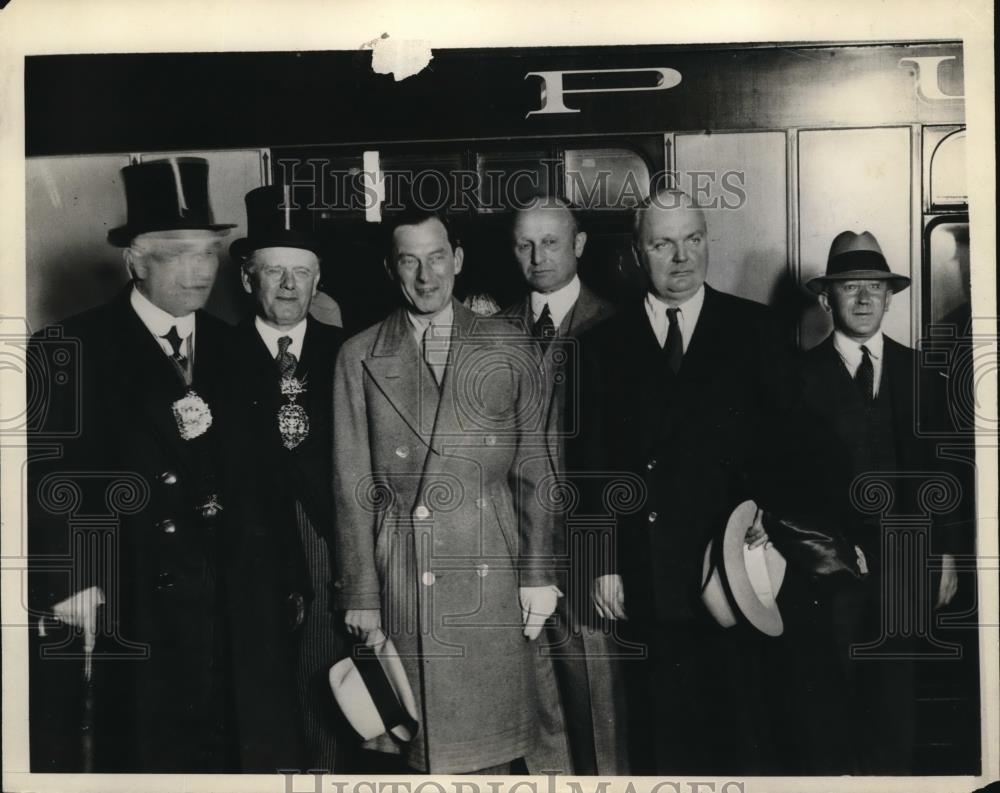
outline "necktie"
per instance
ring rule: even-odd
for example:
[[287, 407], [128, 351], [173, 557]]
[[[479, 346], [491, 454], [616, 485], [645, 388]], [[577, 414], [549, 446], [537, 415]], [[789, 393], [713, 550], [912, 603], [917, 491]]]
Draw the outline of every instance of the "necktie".
[[425, 329], [422, 339], [422, 354], [425, 362], [433, 374], [438, 387], [442, 384], [447, 356], [447, 350], [443, 348], [442, 340], [434, 340], [434, 325], [429, 323]]
[[681, 366], [683, 354], [683, 342], [677, 316], [680, 309], [674, 308], [667, 308], [666, 312], [668, 323], [668, 328], [663, 349], [665, 359], [673, 373], [677, 374]]
[[296, 356], [288, 352], [292, 339], [287, 336], [283, 336], [278, 339], [278, 354], [275, 359], [277, 363], [282, 379], [291, 378], [293, 375], [297, 365], [297, 361]]
[[548, 303], [546, 303], [533, 328], [534, 335], [545, 345], [554, 338], [556, 334], [556, 329], [552, 317]]
[[855, 374], [855, 381], [866, 403], [871, 403], [874, 398], [874, 369], [869, 350], [865, 345], [861, 345], [862, 359]]
[[162, 336], [170, 345], [172, 351], [170, 357], [171, 360], [186, 385], [191, 385], [191, 376], [188, 358], [181, 353], [181, 345], [183, 341], [178, 332], [176, 326], [171, 326], [167, 334]]

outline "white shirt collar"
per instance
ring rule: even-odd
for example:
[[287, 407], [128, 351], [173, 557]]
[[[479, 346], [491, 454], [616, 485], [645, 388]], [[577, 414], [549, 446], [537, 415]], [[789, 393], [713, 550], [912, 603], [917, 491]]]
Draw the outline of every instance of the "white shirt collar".
[[168, 355], [172, 353], [169, 342], [163, 338], [169, 331], [171, 327], [176, 327], [180, 338], [187, 341], [189, 358], [191, 348], [194, 342], [195, 324], [195, 313], [192, 312], [182, 317], [175, 317], [154, 304], [137, 289], [134, 285], [130, 295], [131, 306], [145, 326]]
[[287, 352], [295, 356], [297, 360], [301, 360], [302, 349], [308, 321], [304, 317], [300, 322], [291, 328], [279, 329], [269, 326], [257, 315], [254, 322], [257, 331], [270, 353], [272, 358], [276, 358], [279, 352], [278, 341], [281, 337], [287, 336], [292, 339]]
[[581, 283], [578, 276], [574, 275], [570, 282], [555, 291], [548, 293], [531, 292], [530, 298], [533, 321], [537, 322], [546, 304], [548, 305], [554, 326], [558, 329], [567, 315], [572, 309], [579, 296], [581, 289]]
[[867, 348], [873, 361], [877, 361], [882, 358], [884, 346], [884, 337], [880, 328], [870, 339], [862, 343], [852, 339], [839, 330], [834, 330], [834, 345], [840, 355], [855, 368], [859, 365], [862, 358], [861, 348], [862, 344]]
[[[703, 283], [696, 292], [686, 301], [678, 306], [678, 322], [682, 335], [683, 351], [686, 352], [704, 304], [705, 296], [705, 288]], [[667, 329], [667, 305], [650, 292], [647, 292], [644, 303], [645, 309], [653, 330], [661, 347], [665, 344]]]
[[[833, 342], [834, 346], [850, 376], [854, 378], [864, 356], [861, 350], [862, 343], [850, 338], [838, 330], [834, 330]], [[884, 337], [881, 329], [863, 344], [868, 350], [872, 360], [873, 376], [873, 395], [877, 396], [879, 392], [882, 371], [884, 343]]]
[[[433, 325], [435, 329], [454, 325], [454, 308], [450, 299], [445, 307], [436, 314], [431, 316], [416, 314], [407, 309], [406, 313], [419, 348], [422, 341], [424, 333], [429, 325]], [[450, 332], [438, 331], [433, 331], [434, 341], [447, 344], [450, 339]]]

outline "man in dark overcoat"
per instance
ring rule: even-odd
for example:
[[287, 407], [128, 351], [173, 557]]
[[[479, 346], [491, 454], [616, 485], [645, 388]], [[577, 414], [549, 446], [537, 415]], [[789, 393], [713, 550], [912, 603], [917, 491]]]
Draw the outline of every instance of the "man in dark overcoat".
[[530, 641], [538, 637], [559, 596], [551, 568], [551, 514], [538, 494], [539, 483], [548, 473], [543, 417], [544, 379], [535, 343], [503, 319], [479, 318], [452, 297], [455, 279], [462, 267], [463, 253], [441, 216], [412, 210], [388, 221], [386, 266], [404, 304], [381, 322], [344, 342], [335, 370], [334, 463], [337, 599], [349, 631], [375, 645], [388, 637], [398, 652], [416, 701], [419, 725], [415, 738], [405, 745], [385, 734], [370, 748], [402, 754], [411, 769], [430, 773], [505, 772], [533, 746], [537, 730]]
[[236, 367], [238, 411], [245, 428], [259, 436], [267, 449], [265, 469], [281, 508], [291, 515], [286, 525], [294, 531], [293, 541], [309, 571], [309, 588], [289, 604], [297, 630], [295, 636], [297, 703], [306, 751], [306, 768], [339, 771], [337, 738], [344, 726], [330, 692], [327, 675], [344, 641], [338, 638], [331, 607], [333, 574], [330, 555], [333, 539], [332, 457], [333, 369], [343, 332], [314, 318], [308, 313], [320, 279], [319, 241], [312, 233], [298, 228], [299, 216], [287, 209], [286, 196], [280, 186], [264, 186], [247, 194], [248, 236], [231, 244], [231, 256], [241, 263], [244, 288], [254, 299], [255, 309], [237, 328]]
[[[722, 530], [735, 506], [751, 497], [771, 516], [803, 515], [816, 507], [809, 495], [814, 489], [796, 428], [801, 422], [789, 350], [766, 307], [707, 286], [709, 236], [705, 215], [683, 192], [666, 190], [654, 194], [634, 215], [633, 247], [647, 285], [647, 291], [580, 338], [579, 436], [570, 447], [571, 470], [585, 475], [620, 478], [617, 488], [588, 486], [589, 512], [608, 528], [607, 549], [597, 560], [592, 592], [597, 612], [614, 621], [648, 655], [644, 661], [622, 661], [630, 691], [629, 741], [634, 773], [759, 773], [778, 769], [782, 760], [770, 732], [761, 639], [741, 623], [726, 632], [709, 615], [700, 601], [706, 544]], [[747, 542], [763, 541], [762, 530], [750, 527]]]
[[[220, 238], [232, 225], [213, 223], [208, 200], [208, 163], [197, 158], [173, 158], [130, 165], [123, 170], [128, 208], [127, 223], [108, 232], [109, 242], [122, 248], [132, 281], [114, 300], [37, 334], [30, 351], [41, 371], [53, 366], [68, 374], [67, 387], [34, 395], [45, 405], [44, 415], [30, 436], [29, 511], [30, 606], [35, 617], [31, 674], [32, 770], [186, 773], [197, 772], [270, 771], [297, 764], [288, 667], [284, 664], [279, 606], [289, 579], [267, 502], [261, 502], [254, 440], [227, 420], [231, 328], [201, 310], [216, 279]], [[49, 428], [74, 427], [53, 450]], [[67, 349], [75, 357], [72, 366], [58, 366]], [[55, 337], [66, 347], [52, 352]]]
[[[833, 319], [833, 331], [819, 344], [800, 356], [804, 397], [825, 438], [823, 454], [838, 462], [831, 469], [842, 474], [828, 483], [845, 510], [849, 539], [861, 549], [870, 575], [829, 594], [832, 637], [841, 680], [822, 680], [847, 707], [840, 722], [840, 736], [822, 741], [828, 755], [833, 743], [844, 741], [839, 767], [824, 769], [829, 773], [908, 774], [913, 768], [915, 710], [914, 663], [907, 656], [921, 649], [904, 634], [928, 633], [919, 615], [929, 613], [932, 598], [938, 607], [947, 605], [956, 594], [957, 578], [953, 554], [961, 538], [945, 528], [949, 521], [938, 516], [936, 530], [918, 540], [919, 530], [898, 534], [883, 526], [883, 515], [864, 509], [866, 500], [878, 500], [879, 479], [893, 496], [885, 514], [917, 516], [927, 510], [918, 492], [926, 485], [943, 486], [942, 495], [950, 489], [946, 467], [936, 459], [932, 441], [919, 433], [920, 424], [943, 407], [943, 381], [933, 372], [920, 372], [915, 352], [885, 335], [881, 327], [894, 295], [909, 286], [910, 278], [891, 271], [874, 235], [845, 231], [832, 242], [826, 273], [806, 284]], [[926, 566], [931, 554], [939, 554], [941, 572], [933, 598], [929, 592], [930, 574]], [[905, 556], [899, 550], [903, 542], [913, 545]], [[955, 487], [955, 509], [962, 496]], [[951, 498], [945, 494], [939, 508]]]
[[[588, 586], [578, 586], [587, 563], [583, 542], [569, 543], [566, 514], [555, 514], [555, 552], [560, 561], [559, 586], [566, 596], [558, 601], [558, 625], [550, 626], [538, 648], [540, 738], [527, 760], [530, 772], [557, 772], [584, 775], [626, 775], [627, 761], [623, 685], [615, 656], [616, 649], [600, 617], [594, 613]], [[552, 465], [565, 483], [565, 439], [575, 431], [576, 387], [567, 381], [577, 350], [577, 337], [614, 314], [615, 305], [594, 293], [578, 276], [578, 268], [587, 240], [574, 211], [564, 199], [539, 194], [513, 213], [511, 240], [514, 255], [529, 291], [525, 296], [499, 313], [523, 325], [539, 342], [550, 383], [546, 430]]]

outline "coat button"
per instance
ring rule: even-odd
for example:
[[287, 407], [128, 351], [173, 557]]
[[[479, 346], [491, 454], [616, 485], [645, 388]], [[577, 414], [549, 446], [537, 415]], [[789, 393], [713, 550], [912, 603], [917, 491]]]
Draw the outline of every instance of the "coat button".
[[650, 459], [652, 460], [648, 461], [646, 466], [648, 470], [652, 470], [656, 467], [657, 463], [657, 459]]
[[495, 435], [490, 434], [485, 436], [484, 441], [485, 445], [492, 446], [496, 445], [497, 439]]
[[430, 510], [426, 506], [422, 505], [418, 505], [414, 510], [413, 515], [414, 518], [420, 520], [424, 520], [430, 517]]
[[435, 576], [433, 572], [427, 571], [422, 574], [421, 580], [424, 585], [430, 587], [435, 583]]
[[176, 523], [168, 518], [157, 523], [157, 528], [166, 534], [174, 534], [176, 531]]
[[171, 589], [175, 583], [175, 578], [173, 574], [168, 572], [161, 572], [157, 578], [156, 588], [162, 590]]
[[404, 459], [408, 457], [409, 453], [408, 447], [404, 446], [400, 446], [395, 449], [395, 454], [400, 458]]
[[177, 483], [178, 479], [177, 475], [174, 471], [167, 470], [159, 474], [157, 478], [159, 482], [165, 485], [172, 485]]
[[489, 570], [489, 565], [484, 563], [482, 564], [476, 565], [476, 571], [478, 576], [482, 578], [487, 577]]
[[658, 516], [657, 512], [653, 511], [648, 514], [648, 520], [651, 524], [652, 523], [656, 521]]

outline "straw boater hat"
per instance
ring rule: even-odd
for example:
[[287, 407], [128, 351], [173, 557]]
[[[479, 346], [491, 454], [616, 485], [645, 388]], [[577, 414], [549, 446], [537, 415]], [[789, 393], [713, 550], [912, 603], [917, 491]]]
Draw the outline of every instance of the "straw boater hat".
[[245, 196], [248, 225], [248, 237], [235, 240], [230, 247], [230, 255], [237, 260], [245, 260], [256, 250], [271, 247], [284, 247], [306, 249], [320, 256], [320, 243], [310, 229], [295, 228], [301, 225], [302, 216], [292, 210], [292, 198], [288, 186], [272, 185], [254, 189]]
[[831, 245], [825, 274], [814, 278], [807, 282], [806, 286], [813, 293], [820, 294], [829, 282], [839, 280], [870, 280], [874, 279], [888, 281], [893, 293], [903, 290], [910, 284], [910, 278], [891, 272], [877, 240], [870, 232], [865, 231], [859, 234], [849, 231], [844, 231], [835, 237]]
[[717, 540], [710, 541], [704, 555], [702, 600], [708, 611], [722, 627], [732, 627], [738, 622], [737, 612], [754, 627], [769, 636], [782, 635], [783, 622], [775, 599], [783, 582], [786, 566], [785, 558], [770, 543], [750, 550], [745, 541], [746, 530], [753, 524], [758, 511], [755, 502], [747, 500], [735, 508], [729, 518], [720, 544]]
[[329, 683], [338, 706], [351, 725], [363, 740], [369, 741], [388, 732], [403, 741], [409, 741], [417, 734], [418, 722], [415, 700], [397, 651], [388, 638], [374, 648], [359, 644], [352, 655], [335, 663], [329, 673]]
[[188, 157], [174, 157], [133, 164], [122, 169], [127, 208], [127, 219], [124, 225], [111, 229], [107, 236], [108, 242], [119, 247], [127, 247], [137, 235], [152, 232], [171, 232], [185, 230], [197, 230], [219, 232], [234, 228], [236, 224], [219, 224], [214, 222], [208, 196], [208, 162], [202, 158]]

